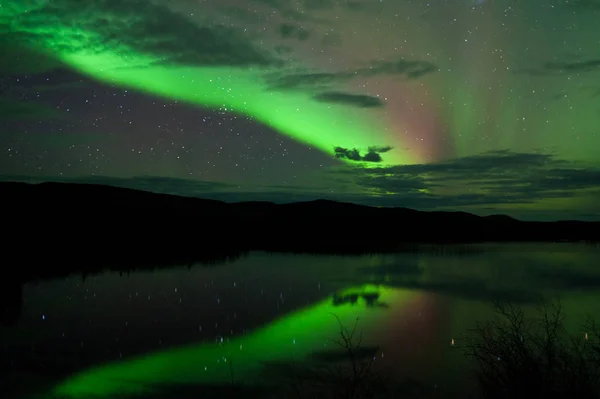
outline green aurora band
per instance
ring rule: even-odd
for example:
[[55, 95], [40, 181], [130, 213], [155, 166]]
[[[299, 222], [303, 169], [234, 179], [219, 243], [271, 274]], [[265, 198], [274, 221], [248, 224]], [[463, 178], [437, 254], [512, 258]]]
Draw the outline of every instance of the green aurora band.
[[[171, 8], [143, 0], [97, 0], [85, 6], [75, 0], [4, 0], [0, 7], [0, 32], [34, 51], [33, 59], [54, 59], [57, 65], [69, 67], [100, 81], [188, 103], [248, 115], [298, 141], [332, 155], [334, 147], [356, 148], [363, 152], [372, 147], [393, 147], [382, 156], [384, 164], [427, 163], [505, 148], [521, 151], [551, 150], [572, 160], [597, 163], [594, 129], [599, 122], [589, 90], [594, 90], [594, 74], [585, 72], [586, 62], [547, 62], [548, 71], [526, 72], [533, 59], [528, 45], [547, 41], [577, 43], [581, 52], [596, 48], [596, 35], [586, 32], [586, 27], [597, 28], [591, 15], [550, 9], [541, 16], [536, 30], [531, 30], [528, 16], [540, 14], [537, 2], [522, 4], [519, 14], [504, 2], [447, 2], [435, 5], [435, 15], [422, 5], [403, 2], [372, 4], [374, 14], [345, 12], [344, 18], [337, 18], [338, 9], [322, 10], [320, 15], [329, 21], [329, 30], [352, 36], [351, 43], [325, 48], [329, 57], [319, 57], [312, 41], [310, 51], [300, 45], [296, 50], [303, 63], [275, 53], [281, 42], [275, 36], [245, 34], [244, 22], [235, 23], [236, 30], [214, 31], [216, 3], [205, 2], [195, 9], [203, 14], [202, 22], [194, 21], [173, 3]], [[376, 93], [382, 106], [350, 106], [342, 101], [319, 102], [314, 95], [323, 90], [360, 95]], [[311, 82], [304, 81], [291, 90], [273, 89], [271, 77], [296, 77], [308, 73]], [[369, 17], [381, 19], [377, 29], [356, 34], [355, 29]], [[418, 15], [425, 10], [432, 23], [409, 18], [397, 25], [393, 15]], [[536, 59], [557, 60], [553, 47], [538, 47]], [[556, 26], [569, 28], [569, 41]], [[314, 35], [325, 33], [324, 28], [317, 24]], [[393, 41], [400, 31], [405, 40]], [[569, 27], [577, 17], [577, 30]]]
[[[80, 20], [87, 16], [85, 7], [74, 4], [82, 9], [63, 16], [54, 16], [51, 3], [43, 0], [7, 0], [0, 6], [0, 28], [4, 25], [9, 31], [20, 32], [26, 37], [25, 44], [41, 57], [55, 58], [58, 63], [67, 66], [100, 81], [184, 102], [251, 116], [292, 138], [332, 155], [334, 147], [355, 148], [365, 151], [370, 147], [396, 145], [398, 140], [381, 119], [371, 117], [372, 110], [355, 108], [349, 110], [347, 105], [325, 104], [314, 99], [311, 92], [268, 89], [267, 75], [275, 73], [277, 69], [269, 65], [243, 68], [227, 66], [195, 66], [182, 63], [170, 63], [162, 56], [140, 51], [92, 28], [102, 23], [86, 24]], [[395, 150], [386, 155], [386, 163], [411, 163], [418, 161], [405, 152]], [[109, 19], [107, 23], [119, 24]]]
[[[205, 343], [176, 348], [125, 361], [108, 364], [85, 371], [68, 379], [56, 387], [48, 397], [71, 398], [109, 398], [147, 394], [174, 386], [208, 384], [229, 384], [231, 380], [230, 363], [237, 382], [255, 381], [265, 362], [276, 362], [306, 361], [310, 354], [318, 350], [341, 349], [330, 341], [339, 337], [339, 327], [333, 315], [337, 316], [344, 326], [351, 328], [358, 318], [357, 331], [365, 331], [365, 345], [376, 345], [381, 332], [373, 329], [384, 324], [390, 314], [387, 308], [367, 307], [361, 296], [357, 304], [344, 303], [334, 305], [330, 298], [288, 315], [246, 335], [216, 343]], [[344, 290], [339, 294], [379, 294], [378, 302], [388, 304], [401, 311], [421, 295], [411, 291], [394, 289], [371, 285]]]

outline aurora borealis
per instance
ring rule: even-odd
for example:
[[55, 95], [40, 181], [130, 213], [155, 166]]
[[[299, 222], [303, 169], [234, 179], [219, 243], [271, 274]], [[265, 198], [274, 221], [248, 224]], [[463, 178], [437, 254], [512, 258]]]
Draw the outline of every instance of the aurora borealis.
[[[228, 361], [233, 361], [237, 378], [245, 383], [256, 382], [261, 371], [268, 363], [289, 362], [304, 362], [317, 347], [324, 351], [335, 351], [339, 349], [330, 340], [338, 334], [339, 327], [332, 315], [336, 315], [342, 324], [352, 326], [358, 317], [365, 326], [380, 326], [388, 315], [385, 309], [374, 311], [366, 306], [362, 298], [354, 306], [348, 303], [337, 306], [329, 299], [288, 315], [250, 334], [222, 342], [194, 344], [106, 365], [76, 375], [56, 387], [53, 392], [57, 397], [72, 398], [105, 398], [126, 396], [142, 396], [175, 384], [227, 384], [231, 379]], [[383, 287], [365, 286], [346, 290], [345, 293], [375, 293], [383, 303], [393, 303], [397, 312], [407, 305], [418, 306], [415, 302], [418, 295], [409, 291], [390, 290]], [[400, 339], [411, 332], [405, 330], [397, 332]], [[373, 335], [376, 331], [363, 327]]]
[[600, 145], [600, 74], [600, 4], [597, 0], [515, 2], [511, 0], [459, 1], [210, 0], [206, 1], [95, 0], [84, 3], [74, 0], [4, 0], [0, 6], [0, 168], [4, 179], [90, 181], [181, 194], [231, 200], [287, 201], [326, 198], [376, 205], [412, 207], [422, 209], [457, 209], [486, 214], [500, 212], [531, 219], [573, 218], [594, 219], [600, 212], [600, 162], [596, 152]]

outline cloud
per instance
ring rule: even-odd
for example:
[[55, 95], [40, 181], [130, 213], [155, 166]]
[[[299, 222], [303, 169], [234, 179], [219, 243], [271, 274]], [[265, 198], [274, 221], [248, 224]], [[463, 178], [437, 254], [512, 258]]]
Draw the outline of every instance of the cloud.
[[572, 62], [549, 62], [545, 64], [544, 69], [547, 71], [561, 73], [570, 73], [595, 72], [600, 72], [600, 59], [592, 59], [592, 60]]
[[334, 147], [334, 154], [336, 158], [343, 159], [360, 162], [371, 162], [375, 163], [382, 162], [382, 158], [380, 154], [390, 151], [393, 147], [369, 147], [366, 154], [362, 155], [359, 150], [355, 148], [351, 149], [340, 147]]
[[13, 37], [18, 37], [21, 42], [44, 53], [49, 52], [66, 56], [72, 55], [112, 53], [131, 60], [144, 55], [149, 63], [201, 66], [269, 66], [278, 62], [270, 56], [257, 49], [250, 40], [235, 29], [224, 26], [200, 26], [178, 13], [165, 6], [146, 0], [98, 0], [87, 2], [84, 8], [79, 0], [54, 0], [50, 2], [11, 0], [0, 15], [0, 25], [7, 26]]
[[390, 146], [372, 146], [367, 149], [370, 151], [380, 153], [386, 153], [392, 150], [394, 148]]
[[532, 204], [538, 201], [553, 198], [570, 198], [585, 190], [600, 201], [600, 168], [563, 161], [550, 154], [536, 153], [518, 153], [506, 150], [488, 152], [483, 154], [430, 164], [402, 165], [386, 167], [343, 167], [333, 172], [339, 176], [343, 176], [373, 193], [385, 194], [391, 200], [409, 207], [425, 208], [512, 204]]
[[63, 116], [52, 108], [32, 102], [27, 102], [5, 98], [0, 98], [0, 121], [5, 120], [37, 119], [57, 118]]
[[309, 38], [310, 34], [307, 30], [300, 26], [288, 23], [284, 23], [279, 26], [279, 32], [282, 38], [286, 39], [293, 38], [303, 41]]
[[600, 59], [591, 59], [583, 61], [563, 62], [548, 62], [539, 68], [529, 68], [517, 70], [516, 73], [528, 74], [534, 76], [559, 76], [573, 74], [595, 72], [600, 72]]
[[373, 96], [338, 92], [324, 92], [312, 96], [318, 101], [353, 106], [363, 108], [383, 107], [386, 103], [378, 97]]
[[378, 61], [370, 68], [362, 70], [361, 73], [366, 76], [387, 75], [404, 75], [410, 79], [416, 79], [431, 73], [437, 72], [440, 69], [435, 65], [429, 62], [423, 61], [414, 61], [401, 59], [396, 61]]
[[313, 89], [320, 86], [327, 86], [338, 83], [344, 83], [351, 80], [359, 78], [368, 78], [383, 75], [398, 76], [402, 76], [408, 79], [416, 79], [435, 72], [439, 69], [436, 65], [426, 61], [414, 61], [401, 59], [396, 61], [379, 61], [375, 62], [370, 66], [353, 70], [334, 72], [324, 72], [302, 73], [271, 76], [268, 82], [272, 89], [282, 90], [297, 89]]

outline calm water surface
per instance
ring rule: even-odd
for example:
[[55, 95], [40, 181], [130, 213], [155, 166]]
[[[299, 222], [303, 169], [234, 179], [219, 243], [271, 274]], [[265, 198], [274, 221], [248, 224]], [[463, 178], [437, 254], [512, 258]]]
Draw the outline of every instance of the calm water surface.
[[158, 387], [196, 387], [234, 382], [248, 384], [277, 379], [273, 373], [283, 365], [311, 360], [337, 349], [330, 339], [337, 338], [339, 329], [335, 314], [342, 323], [364, 334], [364, 347], [380, 346], [376, 364], [392, 372], [396, 379], [412, 377], [432, 389], [442, 392], [457, 389], [468, 375], [462, 354], [456, 349], [466, 328], [491, 315], [490, 300], [513, 300], [531, 309], [540, 297], [560, 299], [565, 309], [567, 327], [575, 332], [588, 314], [600, 320], [600, 249], [579, 244], [469, 245], [466, 251], [424, 252], [351, 257], [254, 253], [228, 264], [121, 274], [111, 272], [83, 279], [79, 276], [24, 286], [21, 313], [14, 323], [0, 327], [0, 388], [12, 397], [81, 398], [158, 397]]

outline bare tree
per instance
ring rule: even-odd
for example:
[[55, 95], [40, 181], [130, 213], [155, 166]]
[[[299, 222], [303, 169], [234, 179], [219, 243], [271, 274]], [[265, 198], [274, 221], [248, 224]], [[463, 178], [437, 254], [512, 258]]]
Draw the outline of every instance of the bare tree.
[[469, 330], [464, 338], [464, 345], [459, 345], [464, 354], [475, 361], [474, 375], [481, 397], [488, 399], [509, 398], [513, 399], [538, 397], [549, 398], [578, 398], [583, 399], [600, 397], [600, 350], [598, 328], [593, 322], [589, 321], [581, 334], [576, 335], [568, 334], [564, 327], [563, 307], [558, 303], [544, 303], [539, 307], [538, 317], [526, 318], [523, 309], [512, 304], [497, 303], [493, 305], [498, 317], [491, 321], [478, 323], [476, 327]]
[[297, 398], [308, 398], [355, 399], [368, 399], [378, 397], [385, 393], [387, 376], [374, 370], [374, 362], [379, 349], [373, 347], [375, 354], [363, 347], [363, 333], [357, 333], [358, 318], [351, 329], [346, 328], [338, 317], [333, 314], [339, 326], [339, 337], [330, 341], [345, 354], [337, 361], [325, 361], [303, 367], [299, 365], [288, 366], [286, 374], [288, 378], [288, 384]]

